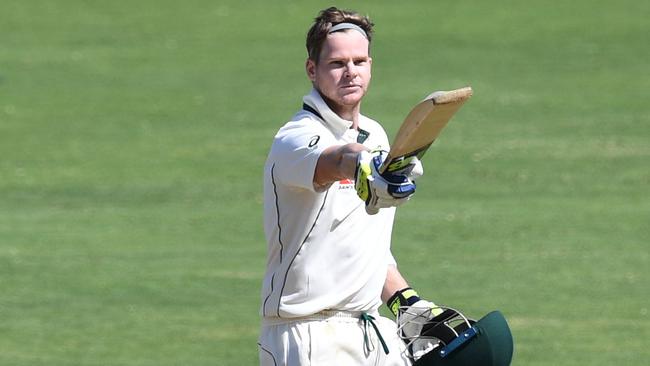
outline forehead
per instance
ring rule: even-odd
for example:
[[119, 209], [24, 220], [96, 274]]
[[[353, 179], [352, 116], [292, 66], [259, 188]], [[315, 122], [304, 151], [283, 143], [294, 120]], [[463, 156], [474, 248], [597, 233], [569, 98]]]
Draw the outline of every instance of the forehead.
[[343, 31], [339, 31], [328, 35], [323, 44], [320, 59], [343, 57], [367, 57], [369, 54], [369, 41], [359, 32], [355, 30], [347, 30]]

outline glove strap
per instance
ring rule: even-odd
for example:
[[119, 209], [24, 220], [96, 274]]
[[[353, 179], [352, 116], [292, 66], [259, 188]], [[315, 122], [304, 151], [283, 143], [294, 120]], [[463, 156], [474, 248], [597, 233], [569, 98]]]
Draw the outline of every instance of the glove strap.
[[411, 306], [417, 302], [421, 300], [416, 291], [409, 287], [399, 290], [388, 299], [387, 305], [391, 312], [396, 316], [398, 316], [399, 308], [405, 306]]

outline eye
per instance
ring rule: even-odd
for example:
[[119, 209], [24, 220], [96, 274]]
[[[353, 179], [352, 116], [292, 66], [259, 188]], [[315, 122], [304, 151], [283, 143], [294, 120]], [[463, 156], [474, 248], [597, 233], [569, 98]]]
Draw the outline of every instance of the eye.
[[332, 61], [330, 64], [336, 67], [344, 67], [345, 65], [345, 63], [344, 62], [339, 60], [334, 60], [336, 61]]

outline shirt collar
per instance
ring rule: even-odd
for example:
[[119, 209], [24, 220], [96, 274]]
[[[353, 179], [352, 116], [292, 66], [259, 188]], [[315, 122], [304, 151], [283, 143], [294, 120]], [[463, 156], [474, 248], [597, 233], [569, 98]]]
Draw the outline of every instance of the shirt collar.
[[351, 128], [354, 122], [343, 119], [330, 109], [329, 107], [322, 98], [320, 94], [316, 89], [312, 89], [311, 92], [303, 97], [303, 102], [316, 110], [319, 114], [325, 125], [338, 135], [341, 135]]

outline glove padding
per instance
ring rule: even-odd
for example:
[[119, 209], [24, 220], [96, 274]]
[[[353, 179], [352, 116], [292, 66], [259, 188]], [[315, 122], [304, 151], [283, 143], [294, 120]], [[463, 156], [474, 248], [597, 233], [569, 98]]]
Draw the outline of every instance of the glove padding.
[[400, 205], [409, 200], [411, 195], [415, 192], [416, 187], [414, 179], [422, 175], [423, 171], [420, 161], [415, 157], [407, 164], [402, 169], [388, 173], [383, 174], [379, 174], [378, 170], [386, 157], [387, 153], [381, 150], [370, 152], [364, 151], [360, 152], [357, 162], [357, 167], [355, 175], [355, 188], [359, 197], [365, 202], [366, 212], [372, 215], [376, 214], [380, 208], [395, 207]]
[[383, 175], [394, 174], [403, 175], [414, 181], [418, 178], [423, 175], [423, 167], [419, 159], [415, 156], [411, 156], [409, 157], [401, 158], [394, 161], [389, 165]]

